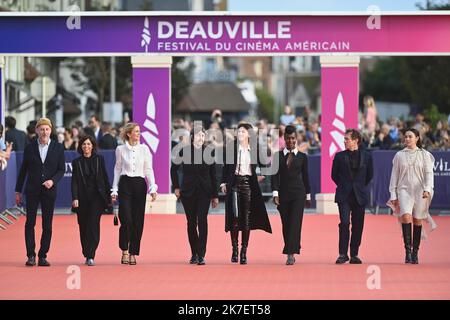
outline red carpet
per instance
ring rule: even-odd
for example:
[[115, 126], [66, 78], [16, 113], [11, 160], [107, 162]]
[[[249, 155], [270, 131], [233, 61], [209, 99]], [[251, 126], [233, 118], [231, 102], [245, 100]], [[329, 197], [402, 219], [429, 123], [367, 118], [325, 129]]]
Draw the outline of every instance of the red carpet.
[[[141, 252], [136, 266], [120, 265], [121, 252], [118, 246], [118, 227], [113, 226], [111, 215], [102, 217], [101, 241], [97, 254], [95, 267], [84, 266], [75, 216], [54, 216], [52, 245], [48, 259], [52, 264], [51, 268], [25, 267], [24, 228], [25, 217], [5, 231], [0, 231], [0, 299], [240, 299], [450, 299], [450, 217], [436, 217], [439, 228], [432, 233], [430, 239], [422, 243], [419, 256], [420, 265], [405, 265], [400, 228], [392, 217], [367, 215], [360, 256], [365, 264], [359, 265], [336, 265], [338, 233], [338, 216], [305, 215], [303, 227], [302, 255], [297, 257], [297, 263], [293, 266], [286, 266], [282, 248], [281, 222], [278, 216], [271, 216], [273, 235], [258, 231], [251, 233], [248, 255], [249, 265], [243, 266], [229, 263], [231, 251], [229, 236], [223, 232], [224, 215], [209, 216], [209, 240], [205, 266], [189, 265], [190, 251], [188, 246], [184, 215], [147, 215]], [[81, 272], [81, 289], [67, 290], [68, 266], [79, 264]], [[381, 289], [368, 289], [367, 282], [370, 275], [366, 271], [370, 265], [379, 266]], [[40, 236], [40, 216], [36, 233]]]

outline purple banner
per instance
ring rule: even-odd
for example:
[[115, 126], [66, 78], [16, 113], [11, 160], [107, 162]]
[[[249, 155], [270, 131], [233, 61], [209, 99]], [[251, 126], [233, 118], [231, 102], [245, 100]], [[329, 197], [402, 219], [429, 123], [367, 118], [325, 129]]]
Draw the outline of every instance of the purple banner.
[[265, 54], [290, 53], [309, 53], [314, 54], [340, 52], [345, 53], [450, 53], [450, 14], [396, 15], [383, 15], [378, 17], [358, 15], [316, 16], [307, 15], [299, 16], [259, 16], [246, 15], [186, 16], [154, 15], [150, 12], [148, 16], [114, 16], [110, 15], [92, 16], [20, 16], [16, 14], [0, 13], [0, 54], [66, 53], [135, 54], [148, 53], [171, 54], [191, 54], [195, 53], [218, 54], [260, 53]]
[[158, 188], [158, 193], [170, 193], [170, 159], [171, 123], [170, 92], [171, 88], [170, 83], [170, 68], [133, 68], [133, 121], [139, 123], [141, 131], [141, 142], [145, 143], [149, 146], [153, 159], [153, 167], [155, 174], [155, 178]]
[[[372, 190], [372, 206], [377, 206], [386, 207], [386, 202], [390, 199], [389, 188], [390, 179], [392, 168], [392, 161], [397, 151], [374, 151], [372, 153], [374, 166], [374, 174]], [[450, 209], [450, 152], [436, 151], [431, 152], [435, 158], [434, 171], [434, 196], [431, 204], [431, 208], [441, 208]]]
[[[4, 119], [4, 108], [5, 106], [3, 104], [3, 90], [4, 86], [3, 81], [3, 69], [0, 63], [0, 121], [3, 125]], [[0, 139], [4, 139], [4, 135], [3, 135]], [[1, 60], [0, 62], [1, 64]]]

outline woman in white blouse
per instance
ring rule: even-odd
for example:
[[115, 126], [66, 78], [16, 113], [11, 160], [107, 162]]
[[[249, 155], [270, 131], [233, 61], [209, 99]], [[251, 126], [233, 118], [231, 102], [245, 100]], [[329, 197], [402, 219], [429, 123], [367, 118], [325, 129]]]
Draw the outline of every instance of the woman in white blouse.
[[122, 251], [122, 256], [121, 263], [125, 264], [136, 265], [136, 255], [139, 255], [144, 222], [146, 199], [147, 193], [150, 193], [152, 202], [156, 199], [157, 186], [155, 183], [154, 173], [152, 167], [150, 150], [146, 144], [140, 144], [140, 129], [138, 124], [134, 123], [127, 123], [123, 129], [122, 138], [126, 143], [116, 148], [116, 160], [114, 172], [114, 178], [111, 196], [113, 201], [119, 200], [119, 218], [120, 222], [119, 237], [119, 245]]
[[[405, 258], [405, 263], [418, 264], [418, 252], [421, 239], [422, 227], [422, 222], [429, 217], [429, 208], [433, 195], [434, 182], [433, 169], [435, 160], [431, 153], [422, 148], [419, 132], [413, 128], [405, 130], [404, 139], [405, 148], [397, 153], [394, 158], [389, 190], [391, 195], [388, 203], [394, 209], [394, 213], [399, 215], [402, 226], [403, 236], [406, 255]], [[413, 231], [411, 234], [411, 223], [413, 223]]]

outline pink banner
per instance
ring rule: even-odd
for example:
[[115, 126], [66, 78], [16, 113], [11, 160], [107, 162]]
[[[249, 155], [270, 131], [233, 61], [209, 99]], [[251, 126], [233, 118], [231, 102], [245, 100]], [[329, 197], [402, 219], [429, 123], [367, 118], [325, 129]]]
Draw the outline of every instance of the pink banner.
[[331, 172], [332, 162], [336, 153], [345, 149], [344, 142], [344, 138], [345, 130], [351, 128], [358, 128], [358, 104], [359, 82], [359, 69], [356, 67], [322, 67], [322, 102], [321, 127], [322, 131], [321, 164], [321, 193], [335, 193], [335, 185], [331, 178]]
[[158, 185], [158, 193], [170, 193], [170, 160], [171, 122], [170, 92], [171, 88], [170, 81], [170, 68], [133, 68], [133, 121], [140, 125], [141, 135], [141, 142], [145, 143], [149, 146], [152, 156], [153, 168], [155, 175], [156, 184]]

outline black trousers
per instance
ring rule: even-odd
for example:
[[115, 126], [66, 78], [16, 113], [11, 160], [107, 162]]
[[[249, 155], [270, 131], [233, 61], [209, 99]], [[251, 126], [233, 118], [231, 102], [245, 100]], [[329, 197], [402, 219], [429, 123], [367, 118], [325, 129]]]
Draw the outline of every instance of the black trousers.
[[35, 249], [35, 230], [37, 211], [40, 203], [42, 214], [42, 232], [40, 244], [40, 249], [38, 253], [38, 258], [46, 258], [50, 247], [52, 234], [52, 224], [55, 202], [56, 198], [53, 194], [49, 194], [49, 192], [42, 187], [41, 193], [34, 195], [26, 195], [26, 211], [27, 213], [25, 227], [25, 238], [27, 254], [28, 257], [36, 256]]
[[247, 248], [249, 241], [251, 226], [250, 214], [251, 208], [251, 195], [250, 176], [236, 176], [236, 184], [232, 191], [236, 193], [233, 196], [233, 204], [234, 208], [233, 211], [234, 215], [230, 234], [232, 243], [233, 246], [237, 246], [238, 240], [238, 234], [240, 229], [242, 232], [242, 246]]
[[102, 213], [104, 209], [104, 205], [103, 201], [98, 194], [98, 197], [87, 200], [88, 203], [80, 203], [79, 213], [77, 213], [80, 235], [81, 244], [82, 248], [82, 253], [85, 258], [90, 258], [94, 259], [95, 257], [96, 250], [98, 247], [100, 239], [100, 221]]
[[119, 218], [120, 222], [119, 235], [119, 245], [122, 251], [129, 250], [130, 255], [139, 255], [140, 251], [140, 245], [143, 231], [145, 212], [147, 185], [145, 179], [140, 177], [135, 177], [121, 176], [119, 183], [119, 188], [118, 192], [119, 200]]
[[196, 191], [194, 194], [187, 197], [181, 195], [181, 200], [186, 214], [187, 222], [187, 232], [192, 255], [196, 254], [201, 257], [204, 257], [206, 252], [208, 229], [207, 217], [211, 200], [209, 197], [205, 197], [200, 191]]
[[282, 230], [283, 234], [284, 244], [283, 254], [299, 254], [301, 246], [300, 243], [301, 239], [301, 235], [302, 223], [304, 211], [305, 197], [300, 198], [288, 201], [282, 201], [278, 207], [282, 223]]
[[351, 230], [350, 251], [350, 256], [357, 256], [359, 251], [359, 247], [361, 243], [364, 221], [365, 211], [365, 207], [359, 204], [357, 200], [353, 191], [352, 191], [347, 201], [338, 203], [340, 217], [339, 232], [339, 254], [346, 255], [348, 251], [349, 242], [350, 236], [349, 225], [350, 227], [350, 219], [352, 226]]

